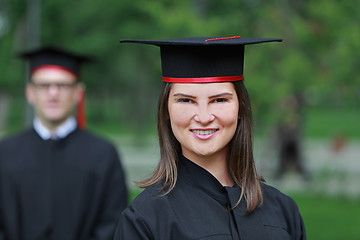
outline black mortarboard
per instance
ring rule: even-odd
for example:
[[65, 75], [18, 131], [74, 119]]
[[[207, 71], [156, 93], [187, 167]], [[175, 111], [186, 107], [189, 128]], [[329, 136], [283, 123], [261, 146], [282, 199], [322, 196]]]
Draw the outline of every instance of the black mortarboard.
[[164, 82], [193, 83], [231, 81], [238, 81], [243, 79], [244, 47], [245, 45], [269, 42], [281, 42], [283, 39], [267, 38], [243, 38], [238, 35], [233, 37], [209, 38], [205, 37], [188, 38], [164, 40], [145, 40], [123, 39], [119, 42], [127, 42], [149, 44], [159, 46], [161, 51], [161, 56], [163, 79]]
[[52, 46], [47, 46], [34, 50], [23, 53], [19, 55], [29, 60], [30, 68], [30, 72], [33, 73], [37, 69], [44, 66], [56, 66], [67, 70], [77, 75], [78, 75], [81, 64], [86, 61], [90, 61], [90, 57], [78, 55]]

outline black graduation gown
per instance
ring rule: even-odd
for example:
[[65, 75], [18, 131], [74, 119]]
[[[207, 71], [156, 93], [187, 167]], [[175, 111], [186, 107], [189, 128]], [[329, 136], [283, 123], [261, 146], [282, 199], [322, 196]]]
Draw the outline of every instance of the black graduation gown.
[[13, 240], [67, 240], [112, 239], [116, 226], [117, 220], [121, 212], [127, 205], [127, 190], [123, 170], [116, 150], [112, 144], [93, 135], [86, 131], [77, 129], [65, 138], [57, 141], [43, 141], [35, 130], [31, 129], [16, 136], [7, 139], [0, 142], [0, 239]]
[[237, 186], [233, 187], [223, 187], [209, 172], [181, 156], [179, 167], [178, 178], [175, 188], [168, 195], [159, 194], [160, 184], [155, 185], [146, 189], [122, 212], [115, 235], [115, 240], [125, 239], [130, 240], [150, 239], [155, 240], [186, 240], [190, 239], [215, 240], [239, 239], [243, 240], [258, 239], [264, 240], [268, 239], [279, 240], [292, 239], [297, 240], [306, 239], [303, 222], [295, 202], [290, 198], [272, 187], [262, 184], [262, 188], [264, 199], [263, 205], [250, 214], [245, 214], [246, 204], [244, 200], [232, 211], [230, 207], [235, 205], [239, 198], [241, 189]]

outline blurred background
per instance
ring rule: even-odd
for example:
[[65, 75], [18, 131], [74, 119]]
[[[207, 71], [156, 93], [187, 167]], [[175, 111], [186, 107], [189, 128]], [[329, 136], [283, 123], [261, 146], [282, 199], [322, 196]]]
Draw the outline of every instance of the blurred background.
[[255, 155], [259, 173], [271, 184], [293, 197], [297, 203], [303, 216], [309, 239], [360, 239], [360, 53], [360, 1], [314, 0], [229, 0], [225, 1], [207, 0], [161, 0], [153, 1], [105, 0], [101, 1], [79, 0], [54, 0], [50, 1], [32, 0], [0, 0], [0, 139], [21, 130], [31, 123], [32, 114], [24, 96], [26, 77], [26, 64], [16, 56], [19, 52], [41, 46], [52, 45], [95, 57], [96, 61], [84, 67], [80, 76], [87, 86], [86, 113], [89, 129], [113, 141], [119, 148], [127, 173], [128, 183], [132, 190], [132, 198], [142, 190], [135, 187], [134, 181], [143, 179], [154, 169], [159, 157], [156, 133], [156, 118], [157, 98], [161, 84], [161, 71], [159, 49], [153, 46], [125, 44], [119, 44], [119, 38], [164, 39], [203, 36], [215, 37], [239, 35], [243, 37], [283, 38], [285, 42], [246, 46], [244, 75], [252, 103], [255, 126]]

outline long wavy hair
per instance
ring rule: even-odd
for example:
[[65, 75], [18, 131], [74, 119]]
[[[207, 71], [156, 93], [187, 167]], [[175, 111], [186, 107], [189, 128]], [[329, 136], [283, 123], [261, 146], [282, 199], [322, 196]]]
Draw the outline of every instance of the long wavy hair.
[[[252, 138], [252, 114], [250, 100], [246, 89], [242, 81], [238, 82], [232, 82], [234, 86], [239, 102], [239, 118], [236, 130], [232, 139], [229, 143], [227, 158], [229, 171], [235, 183], [241, 187], [241, 194], [237, 203], [234, 208], [238, 205], [243, 197], [245, 198], [247, 205], [246, 213], [250, 213], [263, 202], [263, 198], [260, 185], [260, 181], [265, 181], [257, 173], [254, 160]], [[170, 83], [163, 83], [158, 106], [158, 133], [160, 149], [160, 160], [156, 169], [149, 178], [136, 184], [140, 187], [145, 188], [162, 181], [163, 185], [162, 189], [167, 194], [174, 188], [177, 180], [178, 164], [178, 157], [181, 153], [181, 147], [174, 135], [171, 128], [170, 119], [168, 109], [168, 102], [169, 94], [172, 84]]]

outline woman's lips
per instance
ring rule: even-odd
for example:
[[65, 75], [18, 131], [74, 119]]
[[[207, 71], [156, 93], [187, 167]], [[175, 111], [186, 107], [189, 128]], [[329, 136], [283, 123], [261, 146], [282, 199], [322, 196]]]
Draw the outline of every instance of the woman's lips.
[[219, 129], [191, 129], [190, 131], [192, 132], [195, 137], [201, 140], [206, 140], [211, 138], [218, 130]]

